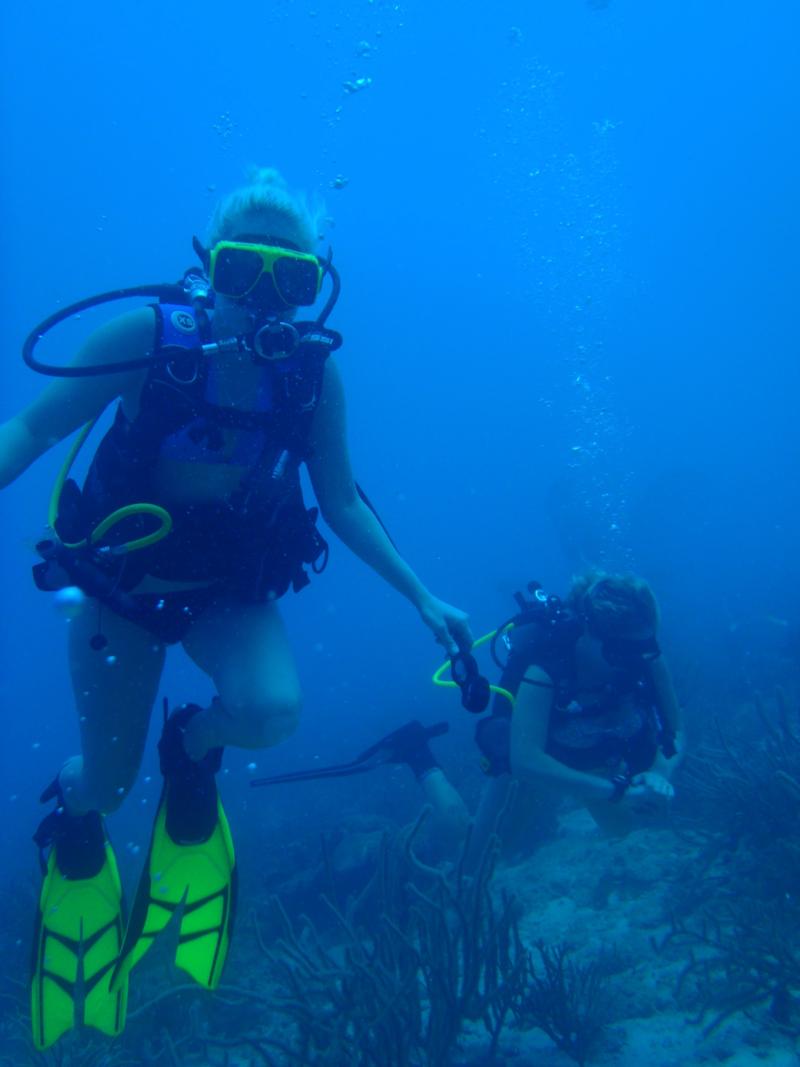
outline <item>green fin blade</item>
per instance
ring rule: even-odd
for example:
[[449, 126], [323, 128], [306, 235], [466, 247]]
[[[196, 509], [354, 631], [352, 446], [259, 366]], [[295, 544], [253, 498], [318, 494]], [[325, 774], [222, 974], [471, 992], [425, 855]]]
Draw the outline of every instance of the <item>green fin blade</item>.
[[214, 990], [219, 983], [227, 956], [235, 913], [236, 879], [235, 855], [229, 827], [221, 801], [217, 798], [217, 820], [208, 838], [198, 843], [178, 844], [169, 836], [166, 826], [166, 805], [162, 795], [144, 870], [141, 877], [123, 946], [111, 983], [113, 990], [124, 980], [177, 911], [181, 909], [178, 947], [175, 963], [203, 987]]
[[[31, 1003], [34, 1046], [41, 1052], [50, 1047], [65, 1033], [80, 1022], [115, 1037], [124, 1028], [127, 999], [127, 983], [111, 991], [111, 974], [122, 946], [123, 920], [122, 890], [115, 858], [110, 843], [105, 842], [105, 861], [97, 875], [86, 879], [66, 879], [57, 866], [55, 849], [49, 856], [40, 896], [35, 935]], [[78, 989], [83, 991], [83, 1003], [77, 1003]]]

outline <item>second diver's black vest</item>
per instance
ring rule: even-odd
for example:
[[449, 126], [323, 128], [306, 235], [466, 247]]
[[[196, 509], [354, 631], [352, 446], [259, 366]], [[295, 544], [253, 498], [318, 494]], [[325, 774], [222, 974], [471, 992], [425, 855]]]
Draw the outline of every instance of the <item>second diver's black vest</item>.
[[[503, 637], [509, 650], [498, 685], [516, 697], [528, 669], [536, 664], [551, 678], [553, 698], [549, 719], [546, 750], [550, 756], [575, 769], [589, 770], [607, 759], [611, 762], [622, 759], [636, 772], [650, 766], [659, 746], [666, 752], [670, 750], [672, 734], [670, 725], [662, 721], [646, 667], [622, 673], [598, 692], [595, 701], [577, 703], [580, 687], [575, 675], [574, 658], [575, 645], [584, 628], [581, 619], [568, 610], [560, 610], [558, 617], [547, 617], [544, 612], [532, 614]], [[476, 741], [484, 756], [484, 769], [491, 775], [510, 772], [510, 721], [513, 709], [506, 696], [496, 693], [491, 712], [476, 725]], [[625, 697], [633, 697], [630, 721], [618, 730], [603, 730], [603, 718]]]

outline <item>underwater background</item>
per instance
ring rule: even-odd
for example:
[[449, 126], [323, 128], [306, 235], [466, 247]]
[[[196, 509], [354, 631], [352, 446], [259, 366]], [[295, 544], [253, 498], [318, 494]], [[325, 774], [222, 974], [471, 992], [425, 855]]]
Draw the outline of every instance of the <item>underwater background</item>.
[[[559, 593], [587, 562], [642, 574], [652, 583], [663, 612], [663, 640], [694, 737], [733, 712], [743, 736], [760, 734], [750, 701], [780, 685], [796, 704], [800, 642], [798, 366], [798, 7], [788, 0], [637, 3], [633, 0], [536, 0], [467, 5], [365, 0], [182, 5], [142, 0], [136, 4], [13, 5], [3, 14], [3, 383], [0, 418], [12, 417], [43, 386], [17, 356], [27, 331], [58, 306], [118, 286], [173, 280], [193, 261], [191, 236], [203, 235], [215, 198], [239, 184], [250, 163], [279, 167], [292, 185], [325, 196], [327, 219], [322, 247], [332, 246], [344, 288], [330, 324], [346, 337], [338, 358], [347, 390], [351, 449], [357, 475], [403, 553], [434, 592], [469, 611], [478, 635], [513, 613], [512, 593], [533, 578]], [[474, 807], [481, 783], [469, 719], [453, 696], [430, 687], [438, 650], [409, 607], [336, 543], [326, 573], [283, 604], [304, 687], [303, 722], [293, 738], [273, 752], [226, 752], [223, 788], [242, 873], [242, 913], [317, 859], [319, 836], [376, 821], [398, 826], [416, 816], [421, 798], [407, 768], [390, 768], [362, 780], [250, 791], [248, 778], [345, 760], [409, 718], [450, 721], [450, 734], [435, 745], [440, 761]], [[39, 866], [30, 836], [41, 815], [37, 796], [77, 744], [61, 615], [29, 578], [52, 484], [67, 449], [61, 444], [2, 494], [3, 737], [0, 777], [4, 970], [21, 977], [26, 967]], [[110, 825], [126, 884], [133, 888], [158, 796], [155, 713], [149, 755], [137, 786]], [[208, 683], [179, 651], [172, 651], [161, 691], [173, 702], [210, 700]], [[92, 313], [47, 341], [46, 353], [61, 357], [104, 316]]]

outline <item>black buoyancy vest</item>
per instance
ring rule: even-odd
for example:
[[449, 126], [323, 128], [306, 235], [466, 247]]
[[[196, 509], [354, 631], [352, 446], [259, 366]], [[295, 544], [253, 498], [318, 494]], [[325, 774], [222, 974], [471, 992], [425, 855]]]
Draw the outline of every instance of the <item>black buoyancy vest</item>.
[[[298, 589], [308, 582], [302, 563], [316, 563], [328, 548], [316, 529], [317, 510], [304, 508], [299, 470], [308, 453], [312, 421], [320, 399], [326, 358], [338, 344], [338, 335], [309, 323], [295, 323], [301, 342], [290, 356], [264, 363], [256, 410], [244, 412], [215, 403], [216, 365], [197, 350], [210, 336], [185, 305], [156, 305], [156, 354], [174, 354], [174, 359], [155, 361], [142, 389], [138, 413], [131, 421], [119, 405], [114, 422], [95, 453], [82, 493], [82, 519], [87, 530], [116, 508], [143, 501], [165, 506], [173, 518], [173, 529], [162, 541], [128, 555], [121, 587], [133, 588], [144, 574], [180, 581], [226, 581], [255, 598], [282, 595], [291, 583]], [[161, 457], [212, 464], [230, 462], [247, 469], [238, 487], [226, 499], [177, 504], [159, 497], [152, 474]], [[152, 519], [138, 517], [123, 521], [112, 535], [118, 543], [143, 534]], [[233, 457], [224, 456], [225, 429], [238, 431]]]
[[[517, 626], [505, 637], [509, 653], [498, 684], [515, 697], [529, 667], [538, 666], [549, 676], [553, 693], [548, 729], [547, 751], [562, 763], [581, 769], [592, 767], [609, 752], [627, 754], [628, 748], [638, 760], [640, 748], [644, 750], [644, 763], [649, 767], [658, 744], [668, 743], [669, 727], [660, 721], [650, 680], [644, 668], [620, 676], [603, 689], [596, 702], [585, 708], [574, 702], [580, 687], [575, 674], [575, 645], [582, 629], [570, 615], [551, 624], [544, 616]], [[513, 711], [507, 697], [496, 694], [491, 713], [478, 724], [476, 739], [494, 775], [509, 771], [509, 720]], [[636, 737], [617, 737], [597, 726], [612, 709], [627, 697], [634, 697]], [[572, 729], [580, 719], [583, 723], [582, 736], [573, 748], [570, 735], [582, 732]], [[578, 747], [586, 739], [586, 750]]]

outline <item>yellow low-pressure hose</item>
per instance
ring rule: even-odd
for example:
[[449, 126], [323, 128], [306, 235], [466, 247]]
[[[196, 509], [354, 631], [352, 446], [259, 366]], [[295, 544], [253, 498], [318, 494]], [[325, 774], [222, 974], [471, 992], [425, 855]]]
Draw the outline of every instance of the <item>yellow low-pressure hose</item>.
[[[449, 658], [437, 669], [432, 678], [433, 684], [439, 687], [448, 688], [458, 688], [457, 682], [451, 680], [447, 680], [442, 677], [444, 673], [450, 666]], [[513, 707], [515, 700], [514, 695], [508, 690], [500, 686], [489, 685], [490, 692], [501, 695], [507, 699]], [[473, 646], [473, 650], [482, 646], [494, 638], [499, 631], [494, 629], [476, 640]], [[508, 623], [502, 630], [503, 634], [509, 632], [513, 627], [514, 623]]]
[[[66, 548], [77, 549], [96, 544], [112, 528], [124, 519], [140, 515], [149, 515], [159, 520], [160, 525], [150, 533], [115, 547], [113, 551], [117, 553], [124, 553], [148, 547], [168, 535], [172, 527], [172, 518], [167, 510], [155, 504], [142, 502], [128, 505], [115, 510], [98, 523], [86, 538], [76, 542], [63, 542]], [[50, 497], [48, 513], [48, 524], [54, 531], [58, 517], [59, 505], [62, 492], [72, 466], [82, 446], [96, 424], [97, 419], [93, 419], [82, 428], [74, 441], [58, 474]]]

